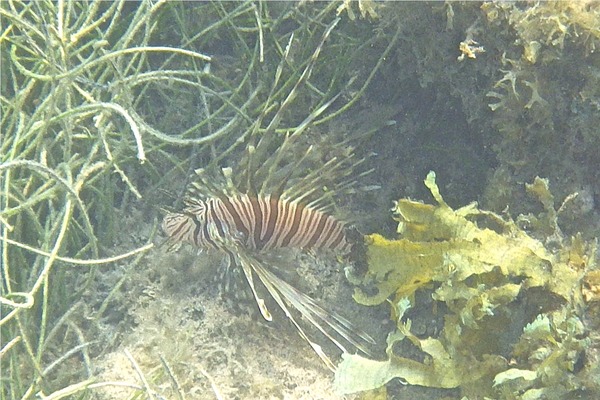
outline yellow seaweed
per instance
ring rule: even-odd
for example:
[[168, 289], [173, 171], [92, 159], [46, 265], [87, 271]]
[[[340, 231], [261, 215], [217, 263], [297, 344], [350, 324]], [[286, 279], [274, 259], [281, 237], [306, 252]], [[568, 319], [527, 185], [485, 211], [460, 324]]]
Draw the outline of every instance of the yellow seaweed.
[[[411, 296], [419, 287], [431, 282], [445, 282], [450, 276], [454, 282], [464, 281], [468, 277], [492, 272], [495, 268], [499, 268], [502, 276], [523, 278], [522, 287], [545, 287], [567, 300], [578, 277], [578, 273], [563, 263], [556, 262], [556, 256], [550, 253], [541, 242], [531, 237], [517, 227], [513, 221], [503, 219], [497, 214], [479, 210], [474, 203], [454, 211], [444, 202], [435, 183], [435, 173], [430, 173], [425, 182], [438, 203], [437, 207], [405, 199], [397, 201], [394, 211], [399, 221], [398, 233], [402, 236], [397, 240], [388, 240], [375, 233], [367, 238], [369, 264], [369, 272], [362, 283], [375, 283], [380, 292], [370, 297], [358, 288], [355, 294], [355, 301], [367, 305], [380, 304], [390, 295], [395, 293], [397, 297]], [[474, 222], [475, 218], [484, 218], [493, 222], [500, 231], [480, 227]]]
[[[370, 360], [357, 355], [345, 355], [337, 370], [335, 383], [338, 392], [344, 394], [377, 388], [396, 377], [409, 384], [442, 388], [461, 388], [464, 395], [477, 397], [511, 393], [517, 398], [531, 398], [553, 392], [566, 394], [585, 385], [569, 376], [576, 372], [576, 365], [588, 343], [583, 330], [581, 311], [592, 290], [588, 289], [586, 298], [582, 295], [580, 282], [595, 266], [595, 243], [587, 244], [579, 237], [572, 238], [567, 246], [557, 225], [553, 199], [546, 180], [538, 178], [526, 188], [541, 201], [544, 211], [537, 219], [542, 236], [557, 239], [562, 248], [549, 250], [541, 239], [535, 238], [520, 228], [516, 222], [494, 213], [480, 210], [475, 203], [453, 210], [443, 199], [435, 182], [435, 174], [430, 172], [425, 182], [438, 205], [430, 205], [406, 199], [398, 200], [393, 210], [397, 221], [399, 238], [392, 241], [374, 233], [366, 238], [369, 269], [355, 290], [354, 300], [364, 305], [376, 305], [390, 299], [393, 317], [397, 322], [396, 329], [388, 335], [387, 361]], [[429, 289], [433, 301], [445, 304], [444, 327], [437, 337], [420, 338], [411, 333], [411, 320], [404, 317], [417, 290]], [[424, 363], [394, 354], [393, 344], [406, 338], [424, 353]], [[538, 305], [533, 315], [519, 309], [519, 300], [531, 293]], [[514, 360], [509, 363], [508, 353]]]

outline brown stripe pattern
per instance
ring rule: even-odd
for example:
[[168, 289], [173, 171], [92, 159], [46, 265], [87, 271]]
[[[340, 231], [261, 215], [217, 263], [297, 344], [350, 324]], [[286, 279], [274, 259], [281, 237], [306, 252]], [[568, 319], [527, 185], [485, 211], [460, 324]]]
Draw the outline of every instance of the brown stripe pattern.
[[346, 237], [346, 229], [345, 224], [329, 215], [298, 203], [268, 196], [264, 197], [252, 197], [244, 194], [229, 198], [210, 198], [206, 200], [192, 199], [186, 200], [186, 207], [182, 213], [170, 213], [163, 219], [163, 229], [174, 242], [186, 242], [202, 248], [224, 249], [228, 246], [239, 244], [254, 250], [265, 250], [289, 247], [304, 249], [330, 249], [346, 253], [350, 252], [351, 246]]

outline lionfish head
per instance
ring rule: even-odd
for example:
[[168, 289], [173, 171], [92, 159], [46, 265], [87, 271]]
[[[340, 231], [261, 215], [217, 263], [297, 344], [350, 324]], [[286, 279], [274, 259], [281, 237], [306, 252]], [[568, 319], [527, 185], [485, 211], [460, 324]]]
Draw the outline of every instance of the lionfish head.
[[198, 199], [188, 197], [184, 199], [185, 208], [184, 208], [183, 212], [193, 215], [199, 220], [204, 220], [206, 213], [206, 202]]
[[163, 219], [162, 224], [162, 228], [168, 238], [168, 241], [174, 244], [184, 242], [194, 244], [194, 233], [197, 226], [198, 222], [194, 220], [193, 216], [187, 213], [168, 213]]

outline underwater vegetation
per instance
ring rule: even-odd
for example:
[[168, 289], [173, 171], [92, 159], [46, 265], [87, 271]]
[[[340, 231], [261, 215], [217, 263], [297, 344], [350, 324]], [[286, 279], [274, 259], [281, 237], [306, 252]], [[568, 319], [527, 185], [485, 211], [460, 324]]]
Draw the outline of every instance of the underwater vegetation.
[[[600, 393], [598, 374], [598, 273], [596, 241], [584, 241], [581, 236], [565, 237], [557, 227], [553, 199], [546, 180], [536, 178], [526, 189], [545, 207], [539, 215], [526, 217], [535, 220], [529, 232], [524, 231], [515, 220], [478, 208], [475, 203], [453, 210], [444, 200], [435, 181], [435, 174], [431, 171], [424, 182], [437, 204], [431, 205], [405, 199], [397, 201], [392, 211], [398, 223], [398, 239], [388, 240], [377, 234], [367, 236], [369, 267], [366, 276], [352, 278], [357, 287], [354, 298], [360, 304], [375, 305], [389, 300], [396, 327], [387, 337], [387, 360], [380, 361], [346, 353], [336, 372], [335, 384], [340, 394], [379, 388], [395, 377], [408, 384], [440, 388], [460, 388], [461, 394], [469, 398], [497, 397], [518, 399], [563, 398], [581, 393]], [[441, 321], [441, 329], [436, 335], [414, 334], [409, 310], [415, 305], [415, 294], [420, 291], [428, 293], [435, 303], [432, 317]], [[407, 340], [421, 352], [420, 360], [397, 355], [397, 344]]]
[[[600, 16], [598, 1], [566, 1], [514, 2], [485, 2], [428, 2], [384, 3], [378, 10], [377, 33], [392, 38], [399, 32], [398, 44], [391, 51], [381, 71], [381, 79], [374, 79], [369, 99], [377, 105], [381, 116], [394, 122], [380, 133], [385, 145], [374, 150], [381, 154], [381, 181], [392, 182], [388, 199], [403, 197], [407, 194], [421, 198], [427, 194], [414, 176], [423, 176], [430, 170], [447, 171], [443, 178], [449, 182], [444, 194], [450, 204], [464, 204], [477, 198], [487, 210], [500, 212], [508, 206], [515, 215], [529, 212], [522, 182], [531, 182], [537, 175], [548, 178], [556, 198], [563, 199], [574, 193], [579, 193], [558, 214], [563, 229], [571, 235], [581, 231], [587, 237], [597, 236], [599, 221], [597, 210], [600, 176], [597, 168], [600, 143], [597, 127], [600, 122], [598, 108], [598, 36]], [[482, 49], [472, 58], [467, 56], [461, 49]], [[383, 214], [371, 231], [387, 225]]]
[[[352, 26], [352, 34], [346, 31], [337, 12], [342, 2], [320, 3], [317, 7], [293, 3], [249, 2], [65, 1], [4, 1], [0, 3], [1, 111], [0, 173], [1, 331], [2, 336], [0, 398], [57, 398], [92, 395], [100, 388], [123, 385], [128, 391], [125, 397], [154, 393], [150, 387], [163, 377], [168, 387], [177, 386], [173, 377], [189, 368], [157, 356], [145, 364], [124, 351], [126, 363], [139, 372], [130, 382], [113, 384], [99, 378], [101, 356], [123, 344], [121, 336], [139, 322], [136, 306], [146, 301], [151, 286], [163, 277], [148, 273], [147, 255], [157, 234], [159, 208], [174, 201], [164, 199], [166, 190], [178, 197], [196, 168], [220, 172], [234, 164], [243, 169], [292, 142], [285, 137], [297, 137], [288, 154], [300, 154], [290, 165], [299, 170], [312, 166], [315, 173], [330, 158], [346, 159], [352, 151], [341, 138], [328, 135], [330, 123], [357, 103], [382, 62], [381, 53], [357, 65], [361, 52], [374, 46], [383, 53], [389, 46], [382, 38], [359, 39], [355, 32], [371, 30], [369, 26]], [[270, 184], [289, 174], [278, 157], [273, 164], [252, 169], [262, 185]], [[340, 169], [334, 174], [322, 173], [319, 190], [325, 193], [336, 178], [343, 184], [351, 170]], [[243, 187], [248, 175], [238, 174], [228, 178]], [[229, 181], [215, 177], [213, 185], [226, 189]], [[300, 176], [293, 176], [298, 191], [306, 189]], [[191, 385], [195, 377], [181, 383]]]
[[[525, 6], [514, 3], [491, 3], [483, 5], [481, 9], [488, 24], [494, 27], [505, 27], [504, 34], [513, 41], [511, 45], [498, 52], [500, 64], [494, 85], [487, 94], [489, 107], [492, 112], [492, 126], [500, 133], [493, 146], [501, 166], [495, 173], [491, 186], [503, 186], [506, 181], [504, 171], [510, 171], [513, 180], [529, 181], [536, 175], [551, 177], [556, 197], [563, 198], [572, 193], [579, 192], [579, 198], [571, 205], [576, 209], [584, 208], [598, 193], [598, 171], [594, 166], [599, 162], [597, 149], [600, 145], [600, 136], [594, 126], [599, 123], [598, 102], [598, 47], [600, 43], [600, 9], [598, 3], [590, 1], [572, 2], [551, 1]], [[574, 233], [583, 228], [591, 235], [598, 228], [593, 225], [581, 228], [581, 219], [566, 217], [562, 220], [564, 228]], [[496, 210], [498, 206], [491, 194], [488, 201]]]
[[[331, 2], [27, 1], [0, 1], [0, 269], [0, 398], [195, 398], [223, 393], [238, 398], [281, 398], [301, 390], [288, 374], [294, 362], [320, 365], [308, 348], [292, 354], [293, 344], [276, 335], [261, 339], [285, 354], [271, 364], [254, 351], [263, 343], [243, 341], [258, 324], [213, 326], [227, 312], [208, 301], [212, 282], [194, 276], [197, 254], [164, 255], [158, 225], [168, 205], [180, 211], [184, 189], [200, 175], [206, 199], [219, 190], [229, 196], [254, 189], [264, 194], [288, 178], [296, 198], [311, 190], [326, 200], [335, 188], [360, 179], [351, 160], [359, 160], [381, 190], [350, 190], [337, 198], [330, 214], [355, 223], [366, 237], [369, 260], [366, 275], [348, 273], [359, 305], [390, 305], [392, 323], [384, 353], [368, 358], [346, 354], [335, 375], [338, 394], [377, 388], [394, 398], [393, 381], [471, 398], [599, 397], [600, 277], [595, 239], [600, 233], [600, 57], [600, 3], [592, 1], [488, 2], [385, 2], [340, 0]], [[343, 273], [337, 263], [318, 263], [306, 256], [298, 266], [310, 271], [319, 290]], [[361, 307], [332, 295], [323, 306]], [[263, 366], [280, 366], [283, 373], [261, 380]], [[110, 375], [112, 363], [117, 358], [130, 375]], [[421, 179], [430, 170], [444, 171], [437, 181], [431, 175], [422, 186]], [[398, 198], [393, 221], [388, 214], [390, 200]], [[349, 160], [333, 170], [326, 164], [333, 159]], [[427, 205], [409, 199], [426, 199], [431, 194], [436, 202]], [[308, 368], [295, 370], [294, 378], [303, 379]], [[123, 390], [111, 396], [102, 391], [110, 387]], [[479, 205], [454, 207], [477, 199]], [[205, 259], [207, 269], [220, 261]]]

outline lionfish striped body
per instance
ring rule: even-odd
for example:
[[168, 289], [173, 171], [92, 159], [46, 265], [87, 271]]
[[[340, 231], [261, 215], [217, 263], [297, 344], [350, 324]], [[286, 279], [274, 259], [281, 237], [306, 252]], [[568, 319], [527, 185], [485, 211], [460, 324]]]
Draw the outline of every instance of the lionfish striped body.
[[346, 228], [344, 223], [323, 212], [293, 201], [285, 200], [270, 196], [262, 197], [253, 197], [243, 194], [231, 198], [187, 199], [185, 208], [182, 213], [172, 213], [166, 216], [163, 222], [163, 229], [172, 240], [178, 242], [186, 242], [201, 248], [223, 249], [225, 245], [238, 244], [248, 249], [257, 251], [291, 247], [305, 250], [312, 249], [329, 249], [346, 254], [352, 247], [345, 234]]

